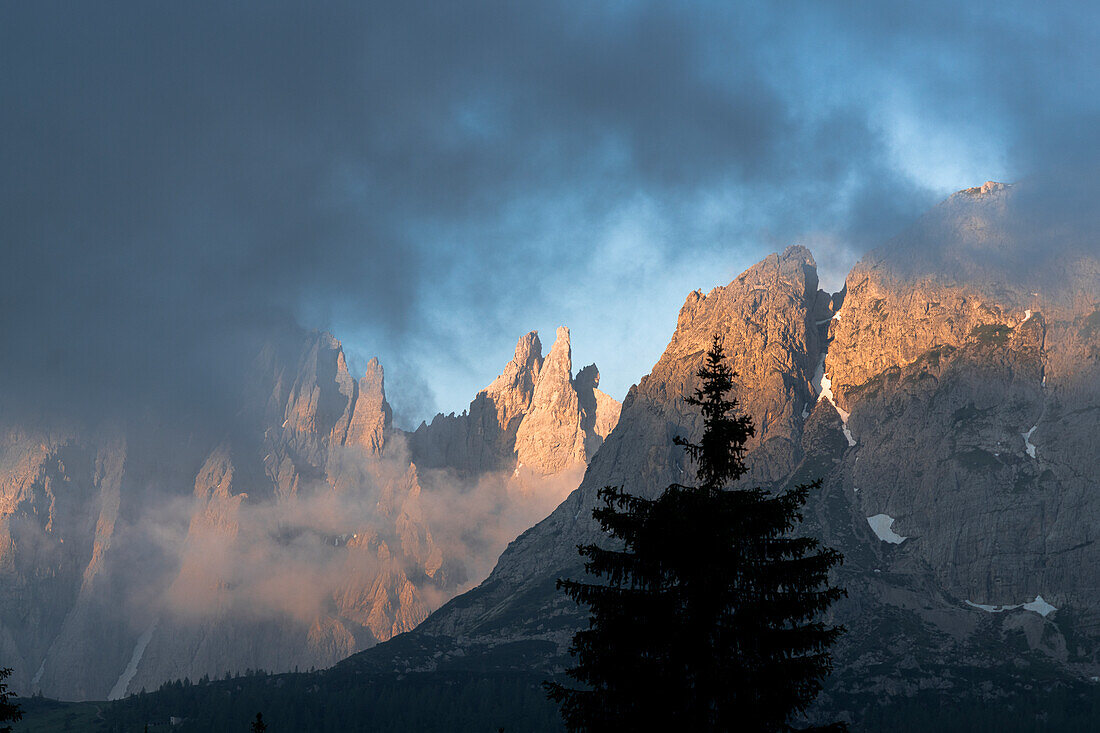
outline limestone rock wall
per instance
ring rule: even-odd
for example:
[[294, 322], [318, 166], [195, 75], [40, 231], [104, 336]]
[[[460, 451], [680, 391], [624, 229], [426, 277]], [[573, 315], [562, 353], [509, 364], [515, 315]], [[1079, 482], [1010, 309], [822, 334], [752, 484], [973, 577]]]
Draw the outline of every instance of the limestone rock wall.
[[[808, 250], [793, 246], [780, 255], [772, 255], [730, 283], [707, 294], [691, 293], [681, 310], [676, 331], [657, 365], [626, 395], [617, 424], [591, 460], [581, 486], [548, 517], [510, 545], [483, 586], [463, 596], [463, 603], [447, 605], [424, 623], [417, 632], [426, 635], [461, 635], [472, 643], [500, 643], [501, 639], [553, 640], [563, 650], [572, 634], [571, 626], [551, 620], [576, 614], [574, 604], [554, 590], [554, 579], [579, 571], [575, 545], [604, 538], [591, 516], [600, 487], [620, 484], [635, 493], [654, 497], [671, 482], [691, 480], [682, 450], [671, 443], [676, 434], [696, 438], [702, 422], [685, 408], [680, 397], [695, 386], [695, 375], [714, 333], [720, 333], [739, 375], [744, 410], [753, 416], [759, 429], [749, 456], [755, 481], [782, 478], [801, 458], [802, 411], [814, 400], [811, 384], [823, 339], [816, 324], [831, 298], [819, 290], [815, 264]], [[529, 604], [534, 596], [543, 604], [538, 611], [512, 608], [518, 598]], [[492, 629], [485, 638], [478, 635], [482, 627]]]
[[[849, 628], [837, 651], [837, 668], [819, 705], [859, 720], [858, 708], [934, 688], [945, 701], [957, 695], [1003, 696], [1009, 688], [1032, 689], [1036, 664], [1056, 675], [1083, 680], [1100, 675], [1100, 599], [1096, 531], [1100, 507], [1100, 460], [1095, 447], [1100, 427], [1100, 258], [1094, 232], [1068, 234], [1019, 202], [1017, 188], [991, 183], [952, 196], [898, 238], [855, 265], [841, 294], [820, 293], [812, 257], [801, 247], [770, 256], [721, 289], [688, 295], [666, 353], [625, 399], [617, 426], [592, 458], [582, 485], [551, 514], [511, 544], [485, 582], [434, 613], [414, 632], [416, 642], [433, 656], [403, 658], [401, 663], [418, 669], [511, 668], [514, 662], [493, 650], [515, 644], [530, 650], [527, 667], [561, 672], [571, 634], [585, 623], [582, 614], [555, 587], [554, 579], [583, 574], [576, 544], [606, 540], [591, 518], [600, 486], [615, 485], [652, 497], [671, 482], [690, 480], [690, 467], [671, 438], [698, 432], [700, 422], [682, 403], [713, 332], [721, 335], [738, 376], [737, 393], [758, 431], [749, 446], [747, 482], [773, 488], [822, 478], [802, 526], [846, 555], [836, 579], [849, 593], [833, 616]], [[378, 671], [394, 661], [385, 649], [348, 661]], [[965, 683], [982, 675], [993, 681], [976, 691]]]
[[[1100, 475], [1100, 458], [1085, 446], [1095, 440], [1100, 403], [1099, 333], [1091, 326], [1100, 303], [1099, 260], [1077, 259], [1068, 276], [1041, 272], [1044, 268], [1061, 269], [1066, 263], [1038, 259], [1030, 269], [995, 279], [981, 265], [986, 261], [996, 275], [996, 256], [1013, 245], [1004, 220], [1016, 192], [995, 183], [954, 195], [893, 244], [869, 255], [848, 275], [846, 300], [837, 320], [831, 321], [827, 368], [840, 405], [851, 412], [849, 427], [858, 444], [844, 455], [843, 478], [865, 515], [889, 514], [898, 533], [912, 538], [905, 548], [933, 568], [949, 592], [985, 605], [1012, 605], [1041, 596], [1094, 615], [1100, 608], [1091, 571], [1098, 559], [1093, 527], [1100, 510], [1089, 497]], [[941, 269], [920, 244], [933, 236], [951, 243], [951, 270]]]
[[498, 378], [475, 398], [468, 411], [460, 415], [437, 415], [430, 424], [423, 424], [408, 438], [414, 462], [423, 467], [451, 467], [465, 477], [491, 471], [524, 469], [540, 476], [553, 475], [585, 465], [617, 422], [620, 403], [597, 389], [599, 373], [594, 364], [580, 371], [574, 381], [569, 328], [559, 327], [550, 353], [543, 358], [538, 333], [530, 332], [517, 342], [515, 355]]
[[[350, 374], [341, 344], [329, 334], [313, 333], [263, 349], [246, 378], [236, 426], [207, 434], [166, 430], [172, 416], [156, 416], [139, 426], [4, 427], [0, 441], [0, 656], [14, 668], [13, 689], [70, 699], [102, 699], [158, 686], [166, 680], [256, 669], [320, 668], [414, 627], [485, 568], [524, 525], [510, 529], [518, 517], [551, 510], [564, 480], [573, 489], [586, 460], [585, 439], [600, 441], [613, 423], [617, 404], [592, 385], [581, 391], [594, 406], [585, 414], [571, 381], [567, 330], [549, 358], [555, 388], [544, 374], [541, 345], [534, 331], [519, 340], [514, 358], [461, 419], [436, 419], [424, 441], [393, 426], [381, 365], [373, 358], [358, 381]], [[564, 422], [579, 450], [565, 453], [571, 473], [556, 474], [559, 463], [540, 464], [543, 474], [513, 490], [507, 482], [516, 467], [515, 435], [534, 404], [557, 409], [556, 389], [573, 401]], [[541, 445], [537, 431], [527, 430], [529, 440]]]

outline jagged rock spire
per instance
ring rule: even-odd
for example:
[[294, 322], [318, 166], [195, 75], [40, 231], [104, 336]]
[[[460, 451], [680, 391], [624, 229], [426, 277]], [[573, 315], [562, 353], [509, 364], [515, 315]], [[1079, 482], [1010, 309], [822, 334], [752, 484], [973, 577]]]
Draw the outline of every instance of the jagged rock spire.
[[382, 453], [387, 435], [391, 427], [392, 411], [385, 398], [384, 379], [384, 370], [376, 358], [371, 358], [367, 365], [365, 374], [359, 381], [358, 390], [345, 444], [362, 446], [373, 453]]
[[411, 435], [410, 445], [416, 464], [427, 467], [447, 466], [468, 474], [491, 470], [509, 470], [520, 467], [538, 474], [552, 474], [587, 462], [618, 420], [619, 402], [595, 388], [600, 376], [593, 365], [582, 371], [577, 382], [573, 381], [569, 328], [562, 326], [557, 329], [556, 340], [544, 360], [537, 331], [529, 332], [518, 341], [513, 358], [498, 377], [473, 400], [467, 415], [437, 415], [430, 425], [423, 424]]
[[496, 410], [498, 424], [503, 431], [507, 431], [513, 420], [520, 418], [527, 412], [535, 392], [536, 383], [543, 365], [542, 346], [536, 330], [522, 336], [517, 343], [513, 359], [506, 365], [503, 371], [482, 393], [491, 400]]

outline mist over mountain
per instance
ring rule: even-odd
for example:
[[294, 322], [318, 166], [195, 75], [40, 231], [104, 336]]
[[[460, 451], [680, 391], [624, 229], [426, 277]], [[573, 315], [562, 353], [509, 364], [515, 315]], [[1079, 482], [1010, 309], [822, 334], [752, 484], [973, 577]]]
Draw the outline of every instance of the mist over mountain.
[[[1080, 0], [893, 3], [543, 2], [393, 0], [260, 3], [0, 2], [0, 662], [16, 691], [95, 701], [256, 667], [288, 674], [90, 706], [89, 721], [140, 730], [151, 708], [187, 730], [235, 730], [254, 717], [253, 700], [307, 730], [377, 722], [408, 730], [401, 708], [439, 719], [461, 709], [471, 730], [555, 727], [537, 683], [565, 669], [569, 638], [586, 620], [553, 586], [582, 572], [575, 545], [604, 539], [590, 515], [600, 488], [616, 484], [651, 497], [692, 471], [672, 438], [698, 436], [700, 421], [681, 403], [713, 332], [726, 339], [744, 408], [756, 425], [745, 483], [775, 489], [822, 476], [804, 528], [847, 556], [836, 579], [850, 591], [831, 619], [849, 627], [818, 711], [875, 727], [979, 727], [1004, 700], [1018, 723], [1083, 728], [1100, 706], [1100, 580], [1096, 541], [1100, 391], [1100, 12]], [[397, 717], [366, 721], [346, 705], [365, 700]], [[501, 720], [514, 699], [531, 715]], [[182, 703], [224, 718], [179, 715]]]
[[910, 279], [955, 277], [960, 282], [983, 286], [1039, 290], [1057, 299], [1088, 293], [1096, 275], [1093, 265], [1096, 257], [1100, 216], [1089, 202], [1095, 192], [1089, 183], [1078, 185], [1069, 180], [1056, 179], [1048, 174], [1013, 183], [989, 182], [960, 191], [920, 218], [912, 227], [872, 251], [867, 259], [879, 260], [897, 276]]
[[112, 699], [180, 677], [198, 678], [261, 668], [281, 671], [330, 665], [354, 652], [413, 628], [444, 601], [484, 577], [506, 543], [550, 511], [578, 484], [586, 462], [616, 422], [619, 404], [596, 389], [598, 372], [593, 364], [573, 375], [569, 330], [563, 327], [545, 360], [536, 332], [520, 338], [514, 359], [463, 415], [441, 416], [414, 434], [394, 428], [381, 365], [372, 359], [360, 380], [351, 377], [340, 342], [326, 333], [302, 333], [295, 347], [271, 343], [254, 355], [230, 430], [191, 431], [180, 444], [172, 415], [148, 411], [141, 421], [105, 420], [93, 428], [66, 420], [27, 424], [7, 414], [0, 443], [0, 570], [5, 590], [0, 603], [0, 653], [17, 671], [10, 684], [24, 694], [35, 691], [69, 699]]
[[[721, 334], [735, 369], [742, 408], [755, 422], [743, 483], [775, 489], [821, 476], [803, 528], [846, 554], [836, 580], [850, 592], [829, 620], [848, 626], [817, 713], [859, 723], [934, 688], [941, 703], [978, 710], [998, 699], [1084, 689], [1100, 671], [1093, 528], [1098, 511], [1090, 489], [1100, 476], [1094, 444], [1100, 403], [1100, 261], [1086, 215], [1057, 224], [1030, 212], [1047, 195], [1024, 183], [988, 183], [958, 191], [855, 265], [838, 293], [821, 290], [812, 252], [798, 245], [770, 255], [722, 287], [688, 294], [665, 354], [619, 405], [599, 390], [595, 367], [573, 370], [570, 331], [561, 327], [548, 354], [534, 331], [519, 339], [511, 362], [462, 414], [439, 415], [410, 433], [393, 427], [380, 364], [372, 360], [361, 380], [351, 377], [339, 342], [325, 334], [309, 334], [294, 350], [272, 344], [255, 357], [237, 422], [256, 426], [250, 435], [196, 438], [179, 453], [157, 453], [151, 433], [99, 430], [90, 439], [71, 426], [45, 431], [10, 425], [6, 445], [5, 571], [8, 575], [3, 652], [29, 670], [15, 683], [79, 698], [115, 697], [168, 679], [246, 667], [324, 666], [366, 648], [304, 684], [315, 686], [348, 675], [387, 681], [394, 675], [553, 675], [561, 673], [571, 635], [585, 620], [555, 588], [555, 579], [583, 574], [575, 547], [602, 537], [591, 515], [599, 488], [617, 484], [651, 497], [691, 469], [672, 437], [697, 437], [701, 421], [682, 405], [712, 333]], [[285, 701], [308, 711], [310, 702], [290, 696]]]
[[[776, 488], [820, 477], [824, 488], [811, 502], [804, 530], [839, 548], [847, 559], [836, 580], [849, 590], [832, 617], [849, 628], [838, 647], [837, 665], [818, 706], [856, 726], [908, 701], [926, 712], [1085, 688], [1100, 672], [1093, 525], [1100, 509], [1090, 489], [1100, 479], [1100, 463], [1092, 446], [1100, 407], [1100, 253], [1051, 231], [1051, 247], [1039, 254], [1035, 246], [1048, 219], [1028, 217], [1035, 198], [1025, 188], [989, 183], [960, 191], [931, 210], [899, 237], [864, 257], [850, 272], [843, 292], [819, 290], [813, 255], [805, 248], [791, 247], [762, 261], [724, 287], [690, 294], [681, 309], [677, 329], [661, 359], [627, 396], [618, 424], [591, 461], [582, 484], [547, 518], [510, 545], [486, 581], [436, 612], [399, 642], [348, 659], [332, 671], [381, 674], [408, 668], [430, 675], [475, 669], [560, 674], [572, 632], [584, 624], [583, 614], [555, 588], [554, 579], [583, 575], [575, 545], [601, 540], [598, 525], [591, 518], [598, 489], [608, 484], [653, 497], [688, 469], [673, 436], [696, 437], [701, 425], [679, 398], [693, 388], [696, 371], [712, 332], [722, 337], [738, 375], [737, 392], [758, 430], [749, 444], [747, 484]], [[921, 690], [936, 690], [932, 709], [916, 703]], [[1013, 266], [1040, 255], [1044, 265], [1029, 270]]]
[[917, 8], [809, 4], [688, 8], [660, 2], [594, 8], [566, 1], [531, 10], [496, 1], [444, 9], [422, 2], [283, 4], [262, 11], [250, 5], [113, 3], [105, 9], [44, 2], [7, 5], [0, 26], [0, 95], [9, 102], [0, 108], [2, 328], [0, 391], [5, 409], [88, 418], [154, 408], [219, 426], [254, 353], [271, 340], [295, 341], [298, 327], [339, 332], [357, 369], [374, 353], [399, 374], [389, 388], [403, 427], [462, 406], [511, 347], [513, 334], [568, 321], [604, 371], [605, 390], [619, 398], [658, 356], [683, 291], [724, 283], [762, 256], [795, 240], [812, 248], [833, 290], [863, 251], [880, 244], [964, 180], [1023, 180], [1049, 170], [1061, 185], [1051, 200], [1096, 200], [1096, 24], [1077, 22], [1078, 3], [1045, 3], [1042, 11], [998, 3], [933, 3]]

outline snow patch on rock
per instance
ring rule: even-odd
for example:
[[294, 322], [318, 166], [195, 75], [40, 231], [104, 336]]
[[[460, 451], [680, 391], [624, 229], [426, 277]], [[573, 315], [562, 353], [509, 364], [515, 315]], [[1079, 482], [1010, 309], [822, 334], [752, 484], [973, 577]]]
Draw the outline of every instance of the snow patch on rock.
[[1031, 443], [1030, 438], [1037, 428], [1037, 426], [1033, 426], [1027, 431], [1021, 434], [1023, 438], [1026, 452], [1031, 458], [1037, 458], [1036, 446]]
[[1044, 600], [1041, 595], [1037, 595], [1035, 600], [1028, 603], [1022, 604], [1022, 608], [1026, 610], [1035, 612], [1044, 617], [1048, 616], [1052, 612], [1058, 609]]
[[1037, 595], [1034, 601], [1021, 604], [1007, 605], [993, 605], [981, 604], [966, 600], [965, 603], [970, 606], [977, 609], [992, 613], [997, 613], [1019, 609], [1025, 610], [1037, 613], [1045, 618], [1051, 613], [1058, 609], [1043, 599], [1041, 595]]
[[813, 384], [815, 390], [818, 395], [818, 401], [825, 398], [834, 406], [843, 423], [842, 429], [850, 447], [855, 446], [857, 443], [848, 426], [849, 412], [842, 409], [836, 403], [831, 388], [831, 380], [825, 372], [825, 363], [827, 352], [823, 355], [815, 373]]
[[867, 518], [867, 521], [871, 528], [879, 539], [885, 542], [893, 544], [900, 544], [908, 538], [897, 534], [891, 529], [895, 519], [885, 514], [878, 514]]
[[108, 695], [108, 700], [118, 700], [125, 697], [128, 686], [136, 674], [139, 664], [156, 628], [155, 622], [138, 639], [133, 650], [131, 659]]
[[975, 603], [969, 600], [963, 601], [970, 606], [991, 613], [999, 613], [1005, 611], [1017, 609], [1021, 607], [1020, 604], [1012, 605], [992, 605]]

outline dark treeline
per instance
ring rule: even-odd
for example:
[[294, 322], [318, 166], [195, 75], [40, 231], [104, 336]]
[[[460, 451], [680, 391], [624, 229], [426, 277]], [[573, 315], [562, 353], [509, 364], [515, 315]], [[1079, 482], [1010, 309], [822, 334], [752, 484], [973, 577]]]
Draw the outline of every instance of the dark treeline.
[[6, 722], [19, 721], [23, 715], [21, 707], [12, 699], [16, 696], [9, 691], [6, 681], [12, 672], [12, 668], [0, 668], [0, 733], [9, 733], [13, 728], [9, 725], [2, 725]]
[[139, 694], [113, 704], [104, 711], [103, 733], [141, 732], [147, 723], [152, 731], [176, 718], [171, 730], [180, 733], [247, 730], [260, 710], [268, 732], [327, 733], [422, 731], [530, 731], [534, 733], [562, 731], [557, 708], [545, 698], [540, 685], [542, 677], [533, 674], [507, 673], [478, 675], [433, 673], [383, 676], [369, 676], [339, 669], [323, 673], [269, 675], [262, 672], [229, 680], [167, 683], [154, 693]]
[[[400, 677], [330, 670], [325, 672], [244, 677], [188, 684], [177, 680], [154, 692], [136, 695], [115, 703], [70, 703], [20, 698], [28, 716], [14, 727], [14, 733], [50, 733], [69, 730], [93, 733], [136, 733], [166, 731], [185, 733], [246, 733], [260, 710], [269, 733], [318, 733], [422, 731], [451, 731], [559, 733], [564, 729], [556, 705], [545, 699], [538, 676], [515, 673], [421, 673]], [[1065, 733], [1094, 730], [1100, 717], [1100, 686], [1081, 686], [1045, 689], [1038, 683], [1033, 691], [1018, 690], [1000, 700], [946, 700], [934, 690], [887, 703], [873, 695], [844, 701], [860, 714], [851, 727], [853, 731], [908, 733], [939, 731], [946, 733]], [[67, 708], [80, 714], [67, 729], [63, 724]], [[38, 721], [47, 711], [58, 724], [42, 725]], [[175, 726], [169, 723], [171, 717], [182, 718]]]

